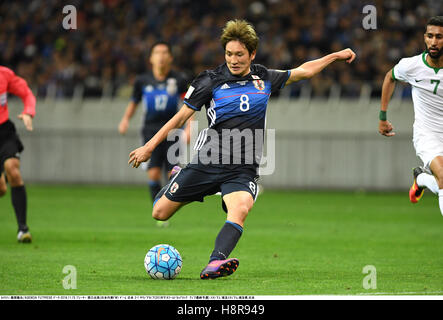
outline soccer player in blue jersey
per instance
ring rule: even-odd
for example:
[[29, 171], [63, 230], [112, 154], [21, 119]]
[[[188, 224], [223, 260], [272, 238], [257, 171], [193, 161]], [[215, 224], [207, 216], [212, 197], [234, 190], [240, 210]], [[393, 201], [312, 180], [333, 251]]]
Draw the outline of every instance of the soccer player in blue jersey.
[[[143, 126], [141, 132], [144, 144], [151, 139], [163, 125], [177, 113], [179, 105], [186, 90], [187, 86], [187, 80], [180, 74], [172, 69], [173, 58], [170, 46], [167, 42], [157, 42], [151, 47], [149, 60], [152, 66], [152, 70], [145, 74], [141, 75], [136, 78], [133, 90], [132, 98], [127, 107], [118, 128], [121, 134], [125, 134], [129, 126], [130, 119], [132, 118], [140, 102], [142, 102], [144, 114]], [[177, 162], [175, 159], [168, 159], [167, 154], [169, 147], [175, 142], [171, 141], [162, 141], [157, 147], [150, 157], [150, 161], [147, 167], [147, 172], [151, 197], [153, 201], [156, 195], [161, 189], [162, 168], [165, 168], [169, 173]]]
[[203, 71], [191, 84], [185, 96], [183, 107], [150, 141], [130, 153], [128, 163], [135, 167], [148, 160], [157, 146], [167, 137], [168, 132], [183, 125], [188, 118], [205, 105], [209, 127], [201, 132], [196, 143], [197, 154], [187, 166], [171, 177], [169, 184], [157, 195], [152, 214], [156, 220], [167, 220], [182, 206], [193, 201], [203, 201], [205, 196], [221, 192], [223, 209], [227, 212], [227, 219], [216, 238], [214, 249], [210, 256], [209, 263], [200, 274], [201, 279], [215, 278], [230, 275], [237, 269], [240, 260], [228, 257], [242, 235], [246, 217], [252, 208], [257, 195], [258, 166], [260, 162], [260, 151], [263, 144], [263, 134], [253, 134], [264, 130], [267, 104], [271, 94], [293, 82], [313, 77], [331, 63], [337, 60], [345, 60], [350, 64], [355, 58], [355, 53], [349, 48], [303, 64], [296, 68], [284, 71], [268, 69], [264, 66], [252, 63], [255, 57], [258, 44], [258, 38], [252, 25], [243, 20], [228, 21], [223, 31], [221, 41], [225, 54], [225, 63], [212, 70]]

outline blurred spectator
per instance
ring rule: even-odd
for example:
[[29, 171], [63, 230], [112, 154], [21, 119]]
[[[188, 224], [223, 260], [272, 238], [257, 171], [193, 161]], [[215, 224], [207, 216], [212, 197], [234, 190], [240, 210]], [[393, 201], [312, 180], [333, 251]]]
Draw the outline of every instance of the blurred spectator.
[[[358, 54], [353, 68], [343, 70], [338, 63], [310, 83], [312, 97], [324, 97], [328, 95], [332, 85], [339, 85], [341, 97], [358, 97], [362, 84], [369, 84], [374, 98], [379, 96], [384, 73], [404, 56], [412, 56], [424, 50], [423, 33], [427, 18], [443, 12], [443, 3], [439, 1], [391, 0], [387, 1], [375, 0], [371, 2], [360, 0], [248, 0], [244, 1], [226, 0], [206, 0], [203, 5], [193, 0], [104, 0], [98, 1], [74, 0], [69, 3], [77, 8], [77, 30], [66, 30], [62, 27], [64, 3], [56, 0], [20, 0], [0, 3], [0, 64], [16, 70], [19, 75], [26, 79], [36, 95], [45, 96], [51, 92], [57, 97], [70, 97], [77, 91], [91, 98], [106, 95], [128, 97], [134, 76], [149, 67], [147, 63], [148, 48], [158, 39], [171, 42], [176, 67], [186, 72], [192, 78], [205, 69], [213, 68], [224, 61], [222, 49], [219, 45], [220, 30], [228, 19], [246, 18], [256, 26], [261, 42], [255, 62], [279, 69], [287, 69], [330, 52], [350, 47]], [[377, 8], [377, 30], [364, 30], [362, 26], [363, 15], [362, 7], [371, 3]], [[293, 84], [290, 92], [291, 96], [299, 96], [301, 84]]]

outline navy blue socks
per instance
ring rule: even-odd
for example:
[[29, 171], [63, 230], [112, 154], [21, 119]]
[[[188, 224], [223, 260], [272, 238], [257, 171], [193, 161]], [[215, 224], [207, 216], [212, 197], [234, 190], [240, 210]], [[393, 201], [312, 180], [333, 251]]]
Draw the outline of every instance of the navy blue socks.
[[210, 261], [217, 260], [222, 260], [227, 259], [235, 247], [241, 236], [243, 232], [243, 228], [239, 225], [235, 223], [230, 221], [226, 221], [224, 225], [220, 231], [215, 241], [215, 246], [213, 251], [210, 257]]

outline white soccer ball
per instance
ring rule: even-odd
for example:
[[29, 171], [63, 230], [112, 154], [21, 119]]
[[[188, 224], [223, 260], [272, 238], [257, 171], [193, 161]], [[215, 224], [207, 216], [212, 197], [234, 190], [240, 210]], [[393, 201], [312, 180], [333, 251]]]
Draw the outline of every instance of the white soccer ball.
[[147, 253], [145, 257], [144, 262], [145, 269], [151, 278], [156, 279], [164, 279], [171, 280], [175, 278], [180, 272], [182, 267], [182, 259], [180, 254], [177, 249], [172, 246], [165, 244], [160, 244], [151, 248]]

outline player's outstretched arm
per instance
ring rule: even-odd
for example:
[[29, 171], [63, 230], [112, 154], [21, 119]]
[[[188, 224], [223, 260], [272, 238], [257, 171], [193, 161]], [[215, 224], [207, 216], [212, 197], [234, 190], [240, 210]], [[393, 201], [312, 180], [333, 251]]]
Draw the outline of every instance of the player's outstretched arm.
[[392, 76], [392, 69], [386, 73], [383, 83], [382, 87], [381, 102], [381, 108], [379, 116], [379, 133], [385, 136], [394, 136], [395, 132], [392, 131], [393, 127], [391, 123], [387, 120], [386, 112], [387, 114], [388, 105], [394, 91], [395, 87], [395, 81]]
[[8, 92], [9, 92], [17, 96], [22, 100], [24, 107], [23, 112], [17, 116], [24, 122], [25, 128], [29, 131], [33, 130], [32, 120], [35, 115], [36, 98], [30, 89], [26, 81], [22, 78], [18, 76], [14, 75], [8, 84]]
[[143, 162], [148, 161], [153, 151], [160, 143], [166, 139], [168, 134], [171, 130], [176, 129], [182, 127], [185, 123], [196, 111], [184, 104], [180, 110], [155, 134], [153, 138], [148, 141], [145, 145], [134, 150], [129, 154], [129, 159], [128, 164], [132, 164], [133, 167], [136, 168]]
[[300, 66], [291, 70], [289, 78], [285, 84], [289, 84], [300, 80], [312, 78], [312, 77], [320, 72], [326, 67], [333, 62], [337, 60], [344, 60], [348, 63], [350, 63], [355, 59], [356, 55], [351, 49], [348, 48], [343, 50], [329, 54], [321, 58], [304, 63]]
[[123, 135], [126, 134], [127, 131], [129, 127], [129, 122], [130, 120], [133, 116], [137, 108], [138, 104], [132, 101], [128, 103], [128, 105], [122, 118], [119, 124], [118, 129], [119, 133]]
[[191, 116], [186, 123], [186, 125], [185, 125], [182, 137], [186, 143], [187, 144], [191, 143], [190, 142], [191, 136], [191, 123], [195, 117]]

